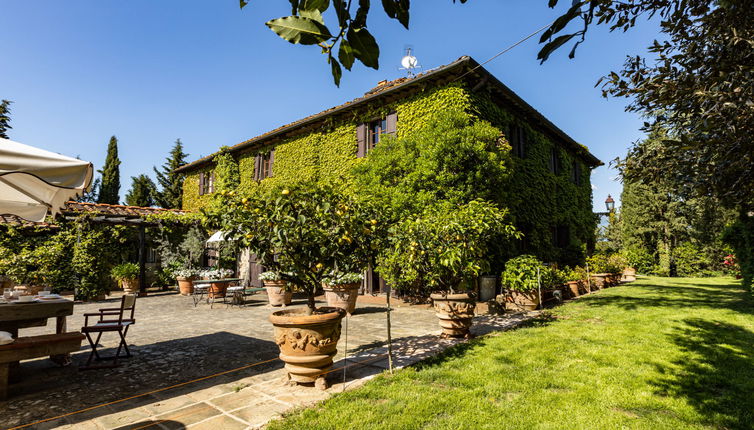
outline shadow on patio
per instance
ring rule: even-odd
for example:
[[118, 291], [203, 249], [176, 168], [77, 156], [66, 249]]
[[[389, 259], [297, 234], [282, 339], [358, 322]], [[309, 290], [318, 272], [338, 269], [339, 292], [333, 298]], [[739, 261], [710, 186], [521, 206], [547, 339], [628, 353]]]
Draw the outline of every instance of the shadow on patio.
[[[157, 402], [161, 400], [200, 390], [220, 384], [227, 384], [248, 377], [281, 368], [283, 363], [277, 360], [142, 396], [138, 395], [250, 365], [258, 362], [277, 358], [278, 347], [272, 342], [225, 332], [210, 334], [139, 346], [130, 346], [134, 357], [122, 361], [122, 366], [114, 369], [79, 371], [77, 366], [87, 359], [90, 349], [88, 345], [73, 356], [73, 364], [67, 367], [51, 367], [48, 358], [23, 362], [18, 370], [19, 383], [11, 384], [9, 400], [4, 403], [9, 413], [4, 414], [2, 421], [7, 425], [22, 425], [134, 396], [138, 397], [66, 417], [66, 422], [71, 424]], [[105, 348], [104, 355], [112, 355], [114, 348]]]

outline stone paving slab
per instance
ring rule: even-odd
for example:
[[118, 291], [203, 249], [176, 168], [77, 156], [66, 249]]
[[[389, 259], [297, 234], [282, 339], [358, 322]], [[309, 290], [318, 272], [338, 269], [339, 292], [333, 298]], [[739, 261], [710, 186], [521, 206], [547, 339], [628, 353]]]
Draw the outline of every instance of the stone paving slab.
[[[334, 367], [328, 378], [331, 386], [326, 392], [310, 387], [291, 387], [282, 383], [285, 375], [267, 318], [273, 308], [260, 304], [258, 299], [243, 308], [217, 305], [212, 309], [205, 305], [194, 307], [190, 298], [169, 294], [138, 299], [136, 314], [137, 323], [127, 338], [134, 356], [117, 369], [79, 372], [75, 365], [84, 361], [88, 353], [88, 347], [73, 356], [74, 366], [63, 368], [53, 367], [46, 358], [24, 362], [21, 366], [22, 383], [11, 384], [11, 397], [0, 405], [6, 413], [0, 416], [0, 427], [11, 427], [26, 424], [91, 407], [95, 409], [34, 425], [26, 428], [115, 429], [214, 429], [257, 428], [293, 409], [315, 404], [340, 391], [356, 388], [388, 368], [385, 326], [385, 311], [377, 297], [360, 300], [357, 310], [344, 324]], [[439, 338], [439, 326], [433, 312], [426, 306], [400, 305], [392, 311], [394, 367], [400, 368], [413, 364], [461, 341]], [[497, 317], [486, 315], [475, 317], [474, 333], [479, 334], [513, 327], [528, 317], [523, 315]], [[69, 318], [69, 330], [80, 326], [83, 313], [111, 306], [112, 302], [76, 305], [73, 317]], [[26, 329], [23, 334], [46, 333], [52, 328]], [[190, 383], [185, 382], [223, 372], [228, 373]], [[115, 347], [118, 342], [103, 340], [105, 347]], [[96, 406], [109, 402], [116, 402], [103, 407]], [[247, 367], [268, 360], [272, 362]]]

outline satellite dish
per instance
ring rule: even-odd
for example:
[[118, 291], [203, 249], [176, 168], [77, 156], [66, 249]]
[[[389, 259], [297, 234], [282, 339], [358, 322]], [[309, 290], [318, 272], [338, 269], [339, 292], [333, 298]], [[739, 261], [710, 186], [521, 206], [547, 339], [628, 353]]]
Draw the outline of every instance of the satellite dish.
[[401, 61], [401, 65], [406, 69], [413, 69], [417, 67], [418, 63], [418, 62], [417, 58], [411, 55], [407, 55], [403, 57]]

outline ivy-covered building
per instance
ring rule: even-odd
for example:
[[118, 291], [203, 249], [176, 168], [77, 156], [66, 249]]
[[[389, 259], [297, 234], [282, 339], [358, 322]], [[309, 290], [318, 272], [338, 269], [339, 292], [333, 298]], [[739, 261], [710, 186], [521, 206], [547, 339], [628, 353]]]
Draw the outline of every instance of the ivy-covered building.
[[[513, 151], [513, 174], [508, 190], [504, 190], [509, 200], [507, 204], [525, 238], [521, 244], [521, 251], [535, 254], [544, 260], [573, 264], [583, 259], [585, 249], [593, 242], [596, 220], [593, 214], [590, 178], [591, 170], [603, 163], [532, 107], [470, 57], [461, 57], [457, 61], [413, 77], [381, 82], [359, 98], [283, 126], [225, 149], [239, 165], [240, 184], [234, 185], [240, 193], [251, 193], [259, 184], [277, 181], [328, 180], [348, 177], [351, 167], [368, 159], [370, 149], [377, 145], [384, 134], [407, 135], [426, 126], [441, 112], [454, 111], [488, 121], [506, 134]], [[183, 192], [183, 209], [196, 210], [208, 204], [217, 185], [224, 182], [217, 171], [214, 154], [180, 167], [177, 171], [186, 175]]]

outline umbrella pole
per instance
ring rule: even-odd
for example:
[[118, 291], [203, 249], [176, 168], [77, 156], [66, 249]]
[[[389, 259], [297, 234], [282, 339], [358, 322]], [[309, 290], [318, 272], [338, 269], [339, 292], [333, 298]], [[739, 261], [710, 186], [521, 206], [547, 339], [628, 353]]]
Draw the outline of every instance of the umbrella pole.
[[146, 284], [145, 271], [145, 260], [146, 256], [145, 243], [145, 228], [143, 225], [139, 227], [139, 292], [139, 296], [142, 297], [147, 296]]

